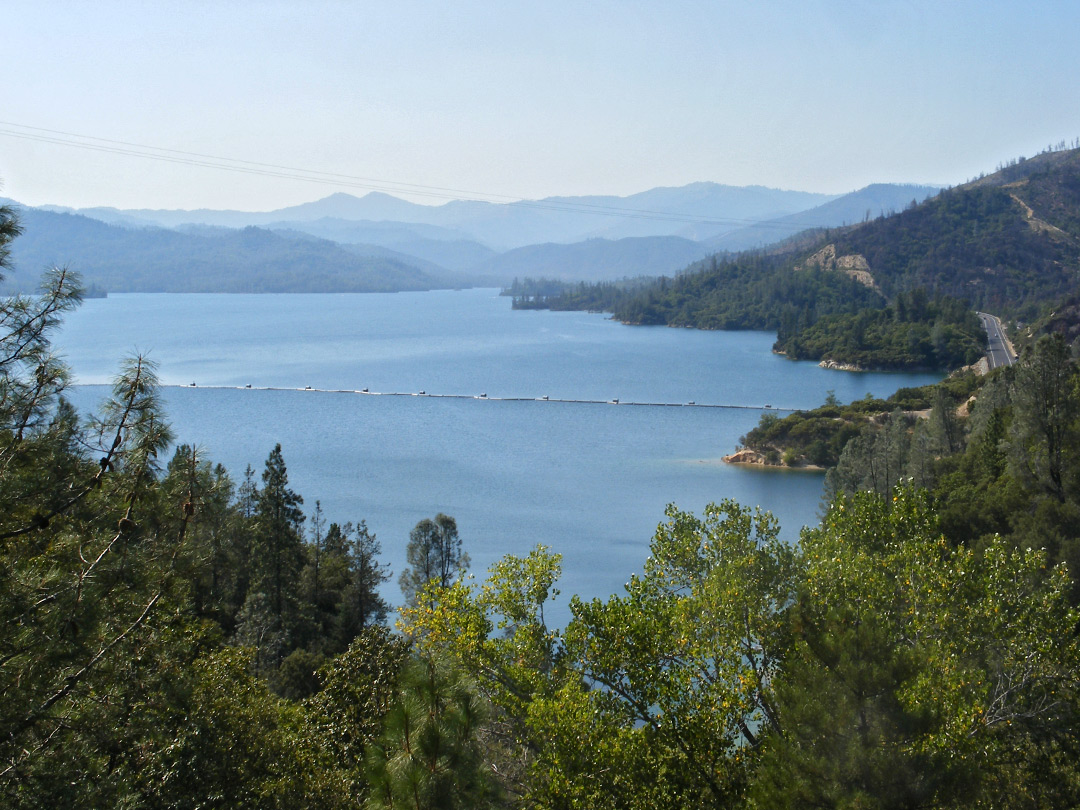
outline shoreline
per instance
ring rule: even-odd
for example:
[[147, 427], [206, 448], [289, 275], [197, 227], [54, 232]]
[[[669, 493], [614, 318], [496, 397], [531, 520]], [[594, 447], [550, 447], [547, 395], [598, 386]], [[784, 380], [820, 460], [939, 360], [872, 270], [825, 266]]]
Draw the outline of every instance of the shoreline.
[[721, 461], [728, 464], [759, 469], [805, 472], [825, 472], [826, 468], [822, 466], [808, 463], [789, 465], [782, 463], [771, 463], [767, 461], [764, 455], [757, 451], [746, 448], [742, 448], [733, 453], [722, 457]]

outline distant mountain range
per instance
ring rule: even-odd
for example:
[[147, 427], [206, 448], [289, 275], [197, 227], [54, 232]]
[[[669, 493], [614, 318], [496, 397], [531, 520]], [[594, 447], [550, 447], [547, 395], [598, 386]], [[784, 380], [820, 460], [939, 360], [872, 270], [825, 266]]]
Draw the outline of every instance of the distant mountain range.
[[377, 192], [358, 197], [339, 192], [317, 201], [268, 212], [128, 210], [108, 208], [69, 209], [53, 206], [23, 209], [24, 235], [13, 243], [13, 258], [18, 271], [4, 288], [30, 288], [42, 268], [59, 263], [82, 273], [86, 282], [111, 291], [207, 292], [212, 291], [384, 291], [509, 284], [517, 275], [591, 281], [646, 275], [672, 274], [710, 253], [760, 247], [809, 227], [832, 227], [900, 208], [939, 191], [929, 186], [879, 185], [841, 196], [696, 182], [680, 188], [659, 188], [629, 196], [558, 197], [502, 204], [458, 200], [439, 205], [420, 205]]
[[[515, 307], [608, 311], [625, 323], [718, 329], [761, 329], [778, 331], [774, 349], [794, 359], [815, 360], [844, 368], [951, 369], [975, 362], [986, 349], [986, 332], [973, 310], [991, 313], [1023, 326], [1018, 341], [1053, 329], [1075, 343], [1080, 331], [1080, 148], [1062, 148], [1017, 160], [993, 174], [907, 206], [891, 215], [864, 215], [856, 224], [807, 230], [763, 250], [723, 256], [715, 254], [672, 277], [627, 283], [571, 284], [524, 282], [511, 286]], [[861, 199], [881, 199], [880, 190], [870, 189]]]
[[[802, 237], [759, 252], [737, 256], [726, 262], [712, 258], [695, 264], [674, 279], [643, 284], [625, 292], [614, 285], [599, 285], [591, 290], [572, 290], [549, 304], [563, 308], [607, 308], [626, 322], [717, 328], [777, 328], [790, 334], [817, 320], [822, 312], [838, 312], [858, 294], [870, 296], [877, 305], [907, 306], [905, 317], [914, 317], [908, 299], [923, 301], [914, 309], [925, 308], [934, 296], [947, 295], [966, 306], [1037, 325], [1040, 319], [1075, 338], [1080, 329], [1080, 149], [1047, 152], [1015, 162], [990, 175], [943, 192], [889, 216], [863, 215], [854, 225], [804, 232]], [[824, 209], [851, 210], [841, 199], [796, 217], [800, 225], [815, 221]], [[875, 186], [851, 196], [851, 201], [888, 198]], [[835, 326], [834, 344], [859, 342]]]
[[705, 241], [711, 252], [724, 251], [740, 251], [767, 246], [810, 228], [822, 228], [853, 224], [897, 212], [937, 195], [942, 189], [936, 186], [916, 185], [874, 184], [808, 210], [730, 231]]
[[419, 205], [377, 191], [358, 197], [340, 192], [319, 200], [268, 212], [252, 212], [203, 210], [183, 211], [98, 208], [78, 210], [45, 207], [59, 213], [77, 213], [121, 226], [153, 225], [172, 228], [188, 223], [236, 228], [251, 226], [268, 227], [278, 223], [310, 223], [326, 219], [356, 222], [430, 226], [425, 235], [446, 240], [472, 239], [499, 251], [545, 242], [571, 243], [597, 237], [615, 239], [632, 236], [679, 235], [699, 241], [736, 226], [793, 214], [832, 200], [838, 196], [770, 189], [758, 186], [734, 187], [711, 183], [696, 183], [678, 188], [658, 188], [625, 197], [605, 196], [557, 197], [501, 204], [457, 199], [440, 205]]
[[378, 247], [365, 256], [347, 246], [305, 234], [285, 234], [253, 227], [237, 229], [172, 230], [152, 227], [133, 229], [111, 225], [85, 216], [24, 208], [20, 215], [24, 232], [14, 243], [12, 255], [16, 271], [4, 282], [9, 289], [32, 290], [41, 268], [59, 264], [80, 272], [86, 283], [111, 292], [365, 292], [419, 290], [463, 285], [451, 272]]

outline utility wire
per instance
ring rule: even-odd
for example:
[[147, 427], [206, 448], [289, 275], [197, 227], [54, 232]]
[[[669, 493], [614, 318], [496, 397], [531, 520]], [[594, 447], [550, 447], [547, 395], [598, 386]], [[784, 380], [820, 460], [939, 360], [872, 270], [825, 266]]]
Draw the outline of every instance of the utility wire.
[[[394, 187], [398, 191], [411, 193], [436, 192], [482, 198], [496, 198], [508, 201], [518, 201], [518, 197], [455, 189], [353, 176], [252, 161], [135, 143], [25, 125], [1, 120], [0, 125], [67, 138], [73, 138], [121, 147], [130, 147], [135, 149], [214, 161], [213, 166], [219, 168], [231, 168], [231, 164], [288, 172], [290, 177], [297, 174], [334, 180], [346, 180], [352, 182], [369, 183], [379, 187]], [[162, 156], [118, 148], [117, 153], [127, 154], [155, 159]], [[56, 139], [48, 142], [93, 148], [90, 144], [60, 139]], [[0, 134], [34, 139], [31, 134], [7, 131]]]
[[26, 125], [0, 120], [1, 136], [194, 167], [214, 169], [246, 174], [373, 191], [404, 193], [449, 201], [465, 198], [476, 202], [507, 203], [532, 209], [690, 224], [746, 226], [786, 229], [799, 224], [791, 221], [784, 223], [742, 218], [715, 218], [565, 200], [525, 200], [514, 196], [376, 179], [246, 160], [154, 146]]

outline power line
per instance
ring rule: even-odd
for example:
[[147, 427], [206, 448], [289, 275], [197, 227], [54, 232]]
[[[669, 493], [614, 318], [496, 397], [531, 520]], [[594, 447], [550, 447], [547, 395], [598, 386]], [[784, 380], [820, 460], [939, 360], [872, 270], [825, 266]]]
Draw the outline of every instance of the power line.
[[[361, 177], [299, 168], [142, 144], [26, 125], [0, 120], [0, 125], [56, 136], [63, 138], [38, 138], [29, 133], [5, 131], [0, 134], [85, 148], [104, 149], [86, 141], [126, 148], [109, 149], [118, 153], [155, 159], [167, 159], [165, 155], [174, 155], [189, 159], [201, 159], [196, 165], [227, 169], [244, 166], [259, 170], [272, 170], [272, 176], [277, 176], [277, 172], [287, 172], [289, 177], [300, 175], [306, 177], [348, 181], [352, 183], [368, 183], [381, 188], [393, 187], [400, 192], [417, 193], [438, 192], [440, 197], [446, 194], [461, 195], [480, 198], [497, 198], [512, 202], [519, 198], [506, 195], [494, 194]], [[77, 138], [81, 141], [71, 141], [66, 138]], [[214, 163], [201, 163], [203, 159]]]
[[511, 204], [531, 209], [687, 224], [746, 226], [786, 229], [798, 223], [780, 223], [744, 218], [722, 218], [695, 216], [670, 212], [570, 201], [526, 200], [513, 196], [354, 176], [148, 145], [4, 121], [0, 121], [0, 136], [180, 165], [341, 187], [393, 193], [402, 193], [449, 201], [465, 199], [496, 204]]

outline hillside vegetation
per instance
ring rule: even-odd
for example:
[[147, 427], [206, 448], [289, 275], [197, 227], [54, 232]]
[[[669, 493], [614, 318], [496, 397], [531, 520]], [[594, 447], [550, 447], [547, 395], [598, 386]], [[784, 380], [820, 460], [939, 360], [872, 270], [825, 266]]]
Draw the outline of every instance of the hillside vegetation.
[[712, 258], [690, 266], [680, 274], [633, 291], [608, 285], [572, 288], [546, 296], [545, 303], [554, 308], [605, 309], [622, 322], [710, 328], [777, 329], [777, 349], [796, 357], [869, 367], [898, 368], [926, 367], [951, 368], [973, 361], [985, 343], [976, 319], [966, 310], [981, 309], [1013, 319], [1032, 320], [1075, 291], [1080, 269], [1080, 149], [1044, 153], [961, 187], [951, 189], [899, 213], [845, 228], [809, 233], [766, 252]]
[[[558, 551], [539, 544], [527, 555], [503, 557], [478, 582], [467, 575], [468, 558], [454, 518], [441, 513], [417, 523], [408, 540], [397, 634], [390, 632], [379, 544], [365, 523], [335, 523], [291, 488], [281, 445], [271, 448], [260, 477], [249, 468], [236, 477], [191, 446], [174, 447], [151, 364], [136, 355], [122, 366], [101, 413], [87, 420], [63, 399], [70, 374], [51, 351], [50, 336], [81, 297], [78, 276], [56, 268], [45, 275], [42, 296], [0, 298], [0, 803], [4, 808], [174, 808], [648, 810], [715, 808], [1065, 808], [1080, 805], [1080, 587], [1080, 376], [1063, 336], [1040, 339], [1017, 366], [989, 378], [965, 423], [957, 415], [973, 375], [958, 378], [954, 388], [905, 392], [894, 404], [930, 406], [925, 430], [912, 413], [864, 414], [829, 478], [835, 493], [818, 527], [806, 530], [797, 546], [782, 540], [772, 516], [727, 500], [696, 515], [670, 505], [636, 576], [606, 600], [570, 597], [565, 627], [546, 624], [562, 568]], [[758, 256], [773, 302], [796, 289], [841, 310], [846, 292], [877, 296], [858, 276], [814, 265], [792, 273]], [[948, 299], [913, 291], [869, 311], [920, 312], [946, 317]], [[0, 269], [20, 228], [12, 210], [0, 207]], [[754, 284], [736, 265], [708, 269]], [[813, 431], [845, 417], [822, 411]]]
[[7, 288], [34, 289], [41, 268], [63, 264], [80, 273], [86, 282], [112, 292], [231, 292], [260, 293], [293, 292], [360, 292], [422, 290], [461, 284], [452, 273], [420, 268], [425, 263], [387, 256], [381, 247], [370, 252], [381, 255], [359, 255], [354, 249], [305, 234], [291, 236], [254, 227], [239, 230], [207, 229], [186, 232], [159, 228], [124, 228], [74, 214], [60, 214], [30, 209], [22, 213], [24, 235], [12, 248], [12, 261], [18, 273], [9, 275]]
[[1074, 351], [1061, 333], [1053, 333], [1036, 340], [1017, 364], [981, 377], [968, 371], [922, 389], [902, 389], [886, 400], [864, 399], [845, 405], [831, 400], [819, 408], [782, 417], [769, 413], [741, 439], [744, 446], [760, 454], [767, 463], [797, 466], [812, 463], [826, 468], [830, 494], [851, 494], [869, 490], [884, 496], [900, 483], [911, 482], [930, 491], [942, 511], [943, 530], [958, 543], [988, 543], [997, 534], [1019, 545], [1034, 544], [1046, 549], [1052, 558], [1067, 561], [1072, 571], [1080, 570], [1080, 370], [1073, 359]]
[[[421, 205], [375, 192], [359, 198], [344, 193], [271, 212], [118, 210], [109, 208], [66, 209], [52, 206], [24, 210], [24, 238], [16, 248], [16, 272], [4, 289], [31, 289], [39, 269], [61, 262], [83, 273], [88, 284], [113, 291], [294, 292], [379, 291], [507, 284], [514, 277], [535, 276], [573, 280], [611, 280], [629, 276], [669, 274], [741, 237], [730, 226], [763, 220], [751, 244], [776, 241], [798, 229], [798, 222], [833, 226], [861, 219], [865, 211], [889, 210], [936, 189], [896, 185], [875, 186], [838, 197], [751, 187], [739, 188], [699, 182], [680, 188], [660, 188], [627, 197], [572, 197], [502, 204], [459, 200], [437, 206]], [[237, 232], [257, 228], [263, 245], [236, 245]], [[285, 264], [297, 263], [302, 270], [291, 274]]]

